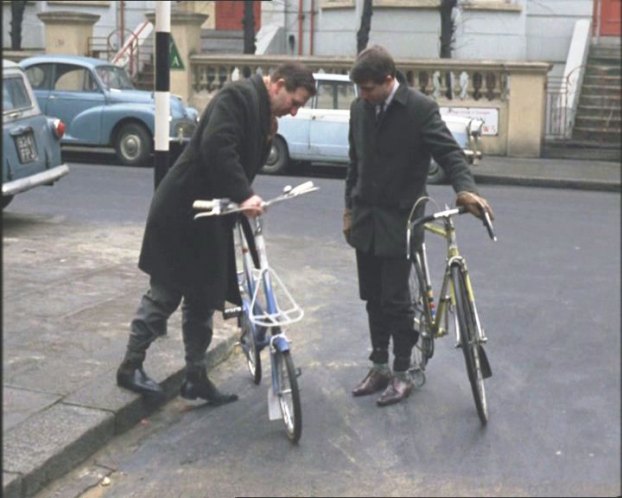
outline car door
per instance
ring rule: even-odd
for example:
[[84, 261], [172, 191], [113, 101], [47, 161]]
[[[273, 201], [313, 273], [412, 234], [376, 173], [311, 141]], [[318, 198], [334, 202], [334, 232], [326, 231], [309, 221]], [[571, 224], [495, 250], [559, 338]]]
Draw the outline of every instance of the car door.
[[71, 64], [56, 63], [54, 68], [52, 81], [44, 113], [51, 116], [60, 118], [66, 124], [66, 129], [63, 143], [96, 145], [104, 143], [102, 135], [102, 107], [105, 101], [105, 96], [96, 79], [89, 68]]
[[296, 160], [304, 160], [313, 159], [309, 157], [309, 133], [310, 121], [313, 111], [311, 105], [313, 101], [309, 100], [306, 105], [298, 110], [296, 116], [287, 115], [279, 118], [279, 133], [286, 141], [289, 157]]
[[348, 138], [350, 107], [352, 101], [355, 97], [355, 87], [351, 81], [323, 81], [319, 80], [317, 90], [317, 95], [315, 99], [315, 107], [312, 111], [309, 134], [309, 155], [319, 160], [343, 162], [348, 162]]
[[49, 131], [45, 116], [42, 115], [32, 95], [29, 91], [24, 74], [20, 71], [12, 71], [6, 75], [3, 74], [3, 163], [3, 182], [27, 177], [45, 170], [46, 166], [46, 140], [51, 139], [48, 135]]

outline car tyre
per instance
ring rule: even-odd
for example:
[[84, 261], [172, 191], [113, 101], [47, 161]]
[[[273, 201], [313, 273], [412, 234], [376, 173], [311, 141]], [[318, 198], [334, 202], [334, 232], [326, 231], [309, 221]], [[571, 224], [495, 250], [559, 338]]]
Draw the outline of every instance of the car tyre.
[[153, 140], [147, 129], [142, 125], [135, 123], [129, 123], [122, 126], [116, 135], [115, 148], [118, 159], [125, 165], [132, 166], [141, 165], [145, 164], [152, 151], [152, 146]]
[[432, 160], [429, 167], [427, 181], [430, 184], [440, 184], [444, 182], [446, 178], [444, 170], [433, 160]]
[[2, 209], [6, 208], [10, 203], [13, 199], [15, 197], [12, 195], [2, 196]]
[[268, 157], [261, 171], [267, 174], [278, 174], [285, 171], [289, 163], [289, 156], [287, 146], [283, 138], [276, 136], [273, 140]]

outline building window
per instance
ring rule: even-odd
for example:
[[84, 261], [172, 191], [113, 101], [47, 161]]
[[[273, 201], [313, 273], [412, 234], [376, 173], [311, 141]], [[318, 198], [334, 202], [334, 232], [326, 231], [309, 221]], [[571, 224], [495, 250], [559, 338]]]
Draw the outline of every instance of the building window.
[[110, 1], [97, 0], [89, 1], [67, 0], [57, 0], [53, 1], [49, 0], [51, 1], [47, 1], [48, 5], [54, 5], [58, 6], [69, 5], [67, 6], [74, 5], [79, 5], [87, 7], [109, 7]]
[[355, 8], [355, 0], [321, 0], [320, 7], [321, 9], [342, 8]]
[[465, 10], [476, 10], [511, 11], [518, 12], [522, 10], [519, 0], [459, 0], [459, 6]]

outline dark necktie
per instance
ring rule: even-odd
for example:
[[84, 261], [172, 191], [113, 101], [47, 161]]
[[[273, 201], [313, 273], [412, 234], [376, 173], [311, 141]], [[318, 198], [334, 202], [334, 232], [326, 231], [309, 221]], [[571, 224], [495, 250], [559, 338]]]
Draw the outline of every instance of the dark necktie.
[[381, 120], [385, 113], [385, 107], [384, 103], [379, 105], [378, 106], [377, 108], [378, 110], [376, 114], [376, 123], [378, 124]]

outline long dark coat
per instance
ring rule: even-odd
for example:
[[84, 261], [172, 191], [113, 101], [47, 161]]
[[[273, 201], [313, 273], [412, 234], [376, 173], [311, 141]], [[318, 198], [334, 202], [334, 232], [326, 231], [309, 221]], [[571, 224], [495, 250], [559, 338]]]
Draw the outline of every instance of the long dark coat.
[[[406, 245], [406, 224], [410, 210], [416, 200], [426, 192], [426, 183], [431, 157], [444, 169], [456, 192], [464, 190], [478, 193], [464, 153], [451, 134], [441, 117], [436, 102], [414, 89], [408, 87], [404, 77], [398, 72], [399, 86], [393, 99], [381, 119], [377, 123], [375, 107], [358, 98], [351, 104], [349, 142], [350, 146], [350, 161], [346, 177], [345, 200], [346, 207], [352, 210], [352, 225], [348, 242], [357, 249], [382, 257], [405, 257]], [[423, 235], [419, 231], [414, 244], [421, 242]]]
[[172, 168], [168, 171], [155, 192], [148, 216], [138, 267], [156, 280], [176, 286], [185, 291], [204, 291], [210, 300], [205, 305], [214, 309], [222, 309], [225, 299], [234, 302], [240, 301], [236, 280], [233, 249], [232, 216], [202, 218], [194, 222], [192, 204], [195, 199], [229, 198], [238, 204], [253, 195], [251, 183], [267, 157], [271, 116], [269, 95], [261, 76], [254, 77], [227, 85], [214, 96], [207, 107], [191, 140]]

